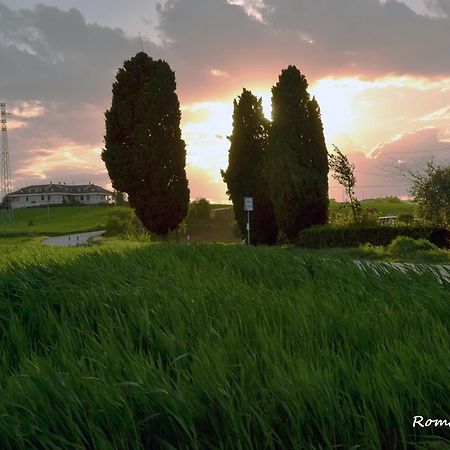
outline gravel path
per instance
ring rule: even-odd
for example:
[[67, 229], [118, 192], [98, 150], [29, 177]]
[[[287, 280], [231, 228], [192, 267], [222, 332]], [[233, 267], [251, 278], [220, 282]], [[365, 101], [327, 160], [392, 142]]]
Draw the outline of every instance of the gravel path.
[[71, 246], [84, 245], [88, 244], [88, 240], [93, 237], [101, 236], [106, 230], [96, 231], [90, 232], [73, 234], [48, 238], [41, 242], [45, 245], [62, 246]]

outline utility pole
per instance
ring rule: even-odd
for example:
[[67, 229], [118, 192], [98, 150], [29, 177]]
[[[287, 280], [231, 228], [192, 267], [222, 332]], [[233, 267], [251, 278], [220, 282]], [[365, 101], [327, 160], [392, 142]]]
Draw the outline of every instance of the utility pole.
[[13, 222], [13, 213], [12, 206], [9, 199], [5, 197], [12, 192], [11, 169], [10, 165], [9, 152], [7, 128], [7, 116], [11, 114], [7, 112], [5, 103], [0, 103], [0, 117], [2, 138], [1, 149], [0, 172], [0, 196], [4, 206], [3, 210], [6, 224], [11, 225]]

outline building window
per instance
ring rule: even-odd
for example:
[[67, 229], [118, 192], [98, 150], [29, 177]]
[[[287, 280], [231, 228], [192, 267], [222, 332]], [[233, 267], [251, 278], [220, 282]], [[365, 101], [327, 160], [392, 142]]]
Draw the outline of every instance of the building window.
[[44, 196], [42, 194], [41, 199], [41, 201], [44, 201]]
[[84, 196], [82, 194], [80, 197], [81, 202], [82, 201], [84, 200]]
[[90, 201], [90, 195], [87, 195], [86, 197], [87, 201]]
[[29, 199], [30, 198], [26, 197], [26, 201], [29, 201]]
[[48, 202], [49, 201], [51, 200], [51, 196], [49, 194], [47, 197]]

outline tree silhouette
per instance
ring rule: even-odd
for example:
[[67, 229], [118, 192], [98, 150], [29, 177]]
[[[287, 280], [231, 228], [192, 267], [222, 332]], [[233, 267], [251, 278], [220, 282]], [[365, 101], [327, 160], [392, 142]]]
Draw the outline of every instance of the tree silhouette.
[[172, 230], [176, 229], [188, 212], [189, 192], [185, 169], [186, 153], [185, 144], [181, 137], [180, 123], [181, 115], [176, 89], [175, 75], [166, 61], [155, 61], [144, 52], [140, 52], [128, 61], [119, 69], [113, 87], [112, 106], [105, 114], [106, 129], [105, 148], [102, 153], [102, 158], [105, 163], [114, 188], [118, 191], [127, 193], [130, 205], [135, 209], [137, 216], [149, 231], [164, 237]]
[[250, 91], [244, 89], [238, 100], [234, 100], [233, 131], [230, 137], [229, 163], [227, 170], [221, 172], [228, 189], [227, 193], [233, 202], [235, 217], [242, 235], [246, 235], [246, 229], [247, 217], [244, 211], [244, 197], [254, 197], [254, 210], [251, 214], [251, 243], [256, 244], [276, 244], [278, 229], [268, 193], [268, 188], [265, 176], [265, 163], [267, 147], [267, 141], [270, 122], [264, 117], [261, 99], [257, 99]]
[[294, 240], [302, 229], [313, 225], [327, 223], [328, 205], [328, 162], [319, 107], [315, 99], [311, 100], [307, 90], [308, 84], [306, 79], [295, 66], [290, 66], [281, 73], [278, 83], [272, 88], [272, 125], [270, 133], [267, 170], [270, 194], [277, 222], [281, 232], [290, 240]]

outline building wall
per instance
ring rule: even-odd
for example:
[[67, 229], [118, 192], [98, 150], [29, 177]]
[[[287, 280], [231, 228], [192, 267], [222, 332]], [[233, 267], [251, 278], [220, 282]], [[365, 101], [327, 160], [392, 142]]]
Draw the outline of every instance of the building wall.
[[18, 208], [35, 207], [45, 205], [55, 205], [69, 203], [72, 201], [78, 202], [82, 204], [89, 204], [112, 203], [112, 196], [105, 194], [75, 194], [52, 193], [39, 194], [33, 193], [35, 194], [22, 194], [14, 196], [12, 198], [11, 204], [12, 208]]

